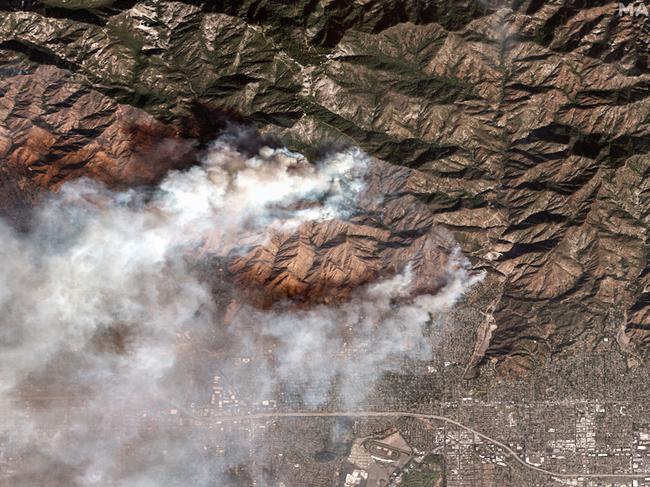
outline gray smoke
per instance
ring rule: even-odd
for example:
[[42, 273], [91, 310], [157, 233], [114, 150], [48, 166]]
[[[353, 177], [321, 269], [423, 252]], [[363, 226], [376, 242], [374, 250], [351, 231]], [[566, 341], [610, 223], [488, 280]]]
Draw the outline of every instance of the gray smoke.
[[[481, 275], [471, 276], [465, 264], [448, 270], [449, 277], [447, 285], [436, 295], [420, 295], [410, 300], [413, 273], [410, 267], [394, 277], [359, 289], [348, 303], [336, 306], [319, 305], [306, 310], [260, 311], [250, 307], [237, 315], [233, 326], [236, 334], [245, 337], [252, 329], [259, 336], [272, 338], [275, 346], [274, 362], [268, 366], [274, 373], [274, 381], [265, 376], [265, 382], [258, 384], [257, 390], [269, 394], [264, 386], [273, 385], [278, 381], [293, 384], [330, 384], [336, 379], [342, 391], [340, 395], [341, 406], [351, 408], [370, 391], [374, 381], [384, 372], [399, 366], [406, 355], [409, 359], [425, 361], [432, 358], [432, 343], [424, 337], [426, 327], [434, 317], [447, 311], [461, 296], [465, 290], [480, 279]], [[303, 392], [305, 402], [317, 406], [323, 406], [329, 398], [329, 389], [317, 388]], [[452, 261], [454, 266], [464, 262], [458, 254], [457, 260]], [[361, 375], [365, 386], [360, 387], [357, 379]], [[396, 306], [398, 300], [405, 301]]]
[[[357, 149], [334, 154], [314, 167], [290, 150], [263, 148], [258, 156], [246, 157], [221, 140], [210, 148], [202, 165], [183, 172], [171, 172], [155, 191], [114, 192], [87, 180], [67, 184], [38, 209], [34, 229], [29, 235], [19, 234], [0, 221], [0, 485], [107, 486], [228, 485], [227, 466], [247, 459], [244, 451], [233, 448], [228, 457], [220, 460], [214, 457], [212, 432], [190, 422], [191, 404], [207, 404], [214, 371], [228, 369], [231, 358], [254, 354], [260, 343], [273, 342], [275, 358], [264, 374], [239, 378], [257, 392], [251, 403], [273, 394], [280, 383], [311, 384], [340, 380], [345, 402], [352, 403], [368, 392], [347, 386], [357, 367], [372, 371], [375, 378], [389, 367], [393, 357], [430, 358], [431, 349], [422, 338], [423, 328], [435, 314], [450, 306], [472, 282], [465, 261], [458, 255], [449, 271], [449, 284], [436, 296], [409, 297], [410, 270], [360, 290], [343, 306], [320, 305], [308, 310], [262, 311], [245, 304], [233, 323], [223, 324], [219, 296], [197, 269], [203, 261], [224, 259], [245, 246], [263, 243], [273, 231], [294, 228], [304, 222], [348, 217], [353, 211], [370, 160]], [[323, 404], [328, 397], [307, 389], [299, 391], [310, 402]]]

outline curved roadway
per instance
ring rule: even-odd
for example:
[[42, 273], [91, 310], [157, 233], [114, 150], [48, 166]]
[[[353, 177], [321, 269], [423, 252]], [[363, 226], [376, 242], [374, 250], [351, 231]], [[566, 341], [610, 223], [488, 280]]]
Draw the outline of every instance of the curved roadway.
[[[519, 463], [528, 468], [547, 475], [560, 478], [574, 478], [578, 477], [587, 478], [650, 478], [650, 473], [557, 473], [531, 464], [524, 460], [509, 446], [474, 429], [448, 417], [429, 414], [406, 412], [396, 412], [361, 411], [357, 412], [277, 412], [259, 413], [244, 415], [228, 415], [212, 416], [210, 420], [248, 420], [281, 418], [340, 417], [409, 417], [424, 420], [433, 420], [445, 422], [467, 431], [499, 447]], [[203, 418], [193, 417], [204, 422]]]

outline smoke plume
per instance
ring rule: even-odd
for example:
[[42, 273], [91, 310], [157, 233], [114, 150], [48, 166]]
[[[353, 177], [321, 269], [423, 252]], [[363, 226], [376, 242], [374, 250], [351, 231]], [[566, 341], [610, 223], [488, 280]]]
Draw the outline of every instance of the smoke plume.
[[[360, 211], [372, 161], [355, 148], [334, 154], [314, 165], [289, 150], [262, 147], [255, 156], [244, 155], [229, 139], [215, 141], [200, 166], [170, 173], [155, 190], [112, 191], [87, 179], [69, 183], [36, 210], [32, 231], [20, 234], [0, 221], [0, 485], [103, 486], [228, 485], [227, 465], [247, 460], [243, 450], [233, 447], [225, 458], [216, 458], [210, 447], [214, 433], [190, 420], [203, 405], [209, 405], [213, 375], [227, 371], [241, 385], [243, 402], [250, 409], [288, 384], [311, 406], [327, 406], [329, 390], [310, 385], [338, 383], [342, 404], [351, 407], [368, 392], [373, 380], [403, 356], [424, 361], [431, 357], [431, 344], [423, 338], [423, 329], [437, 313], [452, 305], [472, 282], [465, 260], [453, 252], [445, 262], [444, 283], [435, 294], [414, 294], [418, 262], [404, 265], [399, 272], [355, 289], [344, 303], [295, 307], [286, 302], [263, 309], [245, 300], [228, 278], [228, 261], [269, 242], [274, 234], [294, 231], [303, 224], [353, 219]], [[257, 357], [264, 372], [249, 377], [231, 367], [241, 357]], [[361, 369], [372, 376], [367, 390], [359, 390], [350, 379]], [[237, 300], [237, 312], [226, 320], [228, 305]]]

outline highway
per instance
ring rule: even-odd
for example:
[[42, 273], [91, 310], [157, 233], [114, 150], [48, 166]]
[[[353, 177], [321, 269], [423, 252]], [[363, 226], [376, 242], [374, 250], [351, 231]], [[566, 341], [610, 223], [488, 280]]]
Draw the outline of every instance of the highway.
[[[349, 412], [276, 412], [254, 413], [246, 415], [228, 415], [210, 416], [209, 421], [236, 421], [293, 418], [331, 418], [344, 417], [367, 418], [383, 418], [408, 417], [423, 420], [444, 422], [469, 432], [484, 440], [497, 446], [520, 464], [527, 468], [549, 476], [560, 478], [614, 478], [621, 479], [625, 478], [636, 479], [650, 477], [650, 473], [605, 473], [555, 472], [530, 464], [520, 457], [517, 452], [507, 445], [472, 428], [448, 417], [429, 414], [397, 411], [382, 412], [378, 411], [351, 411]], [[208, 418], [191, 417], [203, 421]]]
[[[208, 417], [198, 417], [186, 409], [174, 404], [168, 404], [178, 410], [181, 414], [201, 423], [212, 423], [216, 421], [239, 421], [268, 420], [288, 418], [336, 418], [340, 417], [361, 418], [393, 418], [406, 417], [429, 421], [438, 421], [446, 423], [469, 432], [482, 439], [499, 447], [510, 457], [526, 468], [536, 471], [549, 476], [560, 478], [589, 478], [600, 479], [604, 478], [633, 479], [650, 478], [650, 473], [607, 473], [555, 472], [531, 464], [521, 458], [517, 452], [507, 445], [473, 428], [448, 417], [430, 414], [399, 411], [351, 411], [329, 412], [301, 412], [297, 411], [291, 412], [267, 412], [235, 415], [229, 414], [212, 415]], [[35, 396], [26, 399], [71, 399], [67, 397], [47, 396]]]

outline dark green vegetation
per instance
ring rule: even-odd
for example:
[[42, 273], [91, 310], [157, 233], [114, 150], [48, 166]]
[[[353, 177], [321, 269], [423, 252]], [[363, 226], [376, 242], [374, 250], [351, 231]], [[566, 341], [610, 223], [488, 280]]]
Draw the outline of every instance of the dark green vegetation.
[[402, 481], [402, 485], [405, 487], [442, 487], [442, 484], [439, 482], [443, 474], [444, 470], [442, 457], [439, 455], [429, 454], [424, 459], [422, 463], [415, 469], [405, 474]]

